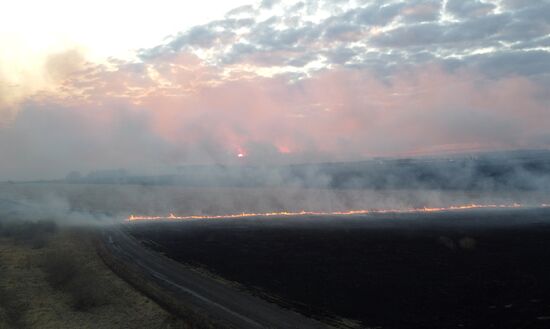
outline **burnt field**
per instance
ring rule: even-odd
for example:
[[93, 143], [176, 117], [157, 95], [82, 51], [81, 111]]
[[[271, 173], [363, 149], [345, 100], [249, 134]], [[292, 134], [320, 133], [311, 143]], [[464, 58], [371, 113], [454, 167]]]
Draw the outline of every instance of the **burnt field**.
[[352, 217], [321, 217], [176, 221], [132, 223], [124, 226], [129, 232], [147, 246], [185, 264], [202, 267], [224, 278], [238, 282], [249, 291], [310, 316], [330, 321], [341, 318], [356, 320], [362, 326], [391, 328], [550, 328], [550, 208], [536, 209], [493, 209], [405, 214], [382, 214]]

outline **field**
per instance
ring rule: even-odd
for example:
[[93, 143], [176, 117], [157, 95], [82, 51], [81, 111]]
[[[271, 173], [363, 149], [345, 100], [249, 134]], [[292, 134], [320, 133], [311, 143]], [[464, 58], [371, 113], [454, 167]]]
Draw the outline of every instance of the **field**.
[[[350, 217], [252, 218], [246, 219], [126, 223], [122, 225], [145, 245], [170, 257], [262, 297], [307, 315], [345, 327], [420, 328], [550, 328], [550, 266], [546, 263], [550, 255], [550, 208], [512, 208], [461, 212], [391, 214]], [[0, 185], [0, 220], [17, 222], [21, 220], [36, 222], [55, 220], [59, 225], [120, 224], [130, 215], [169, 215], [237, 214], [241, 212], [298, 211], [341, 211], [357, 209], [404, 209], [472, 204], [521, 204], [527, 207], [548, 204], [547, 189], [492, 189], [496, 184], [488, 184], [489, 190], [432, 189], [424, 190], [401, 186], [397, 189], [307, 188], [300, 186], [258, 187], [198, 187], [174, 185], [45, 182]], [[118, 293], [110, 293], [111, 303], [94, 305], [85, 311], [75, 309], [72, 279], [62, 288], [53, 288], [47, 278], [48, 268], [41, 259], [51, 250], [77, 250], [75, 264], [95, 264], [106, 287], [116, 281], [113, 274], [101, 263], [88, 239], [79, 240], [78, 235], [62, 235], [58, 233], [45, 240], [35, 234], [26, 242], [18, 242], [15, 236], [2, 240], [3, 251], [0, 255], [2, 295], [15, 294], [14, 298], [6, 298], [0, 318], [25, 323], [73, 324], [72, 316], [89, 324], [108, 324], [109, 316], [119, 324], [131, 327], [124, 319], [141, 319], [140, 306], [132, 303], [133, 298], [118, 299]], [[20, 308], [18, 301], [30, 295], [45, 299], [21, 314], [5, 311]], [[32, 311], [54, 303], [64, 311], [56, 314], [71, 314], [62, 322], [58, 315]], [[169, 315], [161, 310], [151, 316], [160, 327]], [[26, 276], [33, 286], [15, 280]], [[104, 322], [88, 314], [95, 312]], [[34, 319], [34, 314], [47, 317]], [[126, 318], [118, 314], [134, 314]], [[132, 320], [138, 328], [141, 322]], [[49, 230], [46, 226], [37, 231]]]
[[180, 262], [204, 269], [224, 278], [238, 283], [245, 289], [305, 314], [339, 324], [387, 328], [547, 328], [550, 324], [550, 264], [550, 209], [505, 209], [415, 214], [391, 214], [343, 218], [245, 219], [136, 223], [125, 225], [129, 232], [148, 246]]
[[27, 222], [6, 224], [0, 221], [0, 300], [0, 328], [12, 329], [26, 328], [30, 329], [97, 328], [153, 328], [164, 329], [189, 328], [182, 320], [178, 320], [151, 300], [139, 293], [109, 270], [95, 252], [94, 239], [96, 232], [89, 228], [62, 228], [58, 230], [44, 230], [44, 225]]

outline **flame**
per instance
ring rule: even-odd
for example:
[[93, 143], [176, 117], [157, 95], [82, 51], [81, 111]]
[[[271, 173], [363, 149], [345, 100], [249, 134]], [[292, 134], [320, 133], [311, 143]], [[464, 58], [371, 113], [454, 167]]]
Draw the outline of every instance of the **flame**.
[[237, 147], [236, 148], [236, 156], [241, 159], [246, 157], [247, 155], [247, 153], [245, 149], [239, 146]]
[[[127, 219], [128, 222], [143, 220], [181, 220], [204, 219], [227, 219], [236, 218], [259, 217], [285, 217], [308, 216], [347, 216], [373, 214], [398, 213], [424, 213], [450, 211], [474, 209], [495, 209], [518, 208], [524, 207], [523, 205], [516, 203], [510, 204], [477, 204], [455, 205], [444, 207], [430, 207], [403, 209], [366, 209], [342, 211], [323, 212], [319, 211], [305, 211], [305, 210], [294, 212], [288, 211], [257, 213], [248, 213], [246, 212], [220, 215], [195, 215], [179, 216], [171, 213], [167, 216], [146, 216], [130, 215]], [[550, 207], [550, 204], [541, 204], [540, 207]]]

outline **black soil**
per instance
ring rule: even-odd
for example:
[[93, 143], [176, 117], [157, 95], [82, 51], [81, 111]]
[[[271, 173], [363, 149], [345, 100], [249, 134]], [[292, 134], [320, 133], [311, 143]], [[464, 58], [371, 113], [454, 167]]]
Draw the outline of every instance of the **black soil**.
[[440, 213], [363, 216], [354, 218], [319, 218], [220, 220], [143, 223], [127, 225], [128, 230], [146, 245], [180, 262], [203, 267], [225, 278], [238, 282], [255, 293], [264, 296], [278, 296], [277, 302], [307, 315], [323, 319], [346, 318], [358, 321], [362, 326], [394, 328], [550, 328], [550, 209], [534, 209], [530, 210], [484, 210]]

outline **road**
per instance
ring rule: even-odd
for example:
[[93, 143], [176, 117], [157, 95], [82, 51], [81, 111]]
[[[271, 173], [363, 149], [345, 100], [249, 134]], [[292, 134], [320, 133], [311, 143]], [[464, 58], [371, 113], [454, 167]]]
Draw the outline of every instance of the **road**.
[[283, 329], [298, 328], [302, 329], [317, 328], [331, 328], [326, 325], [289, 310], [285, 309], [242, 291], [236, 289], [189, 269], [174, 261], [160, 254], [147, 249], [136, 240], [118, 228], [112, 228], [103, 232], [103, 243], [112, 256], [119, 261], [126, 262], [141, 270], [143, 274], [159, 286], [182, 301], [186, 305], [190, 305], [194, 309], [206, 314], [212, 319], [228, 328], [250, 329], [267, 328], [279, 328]]

